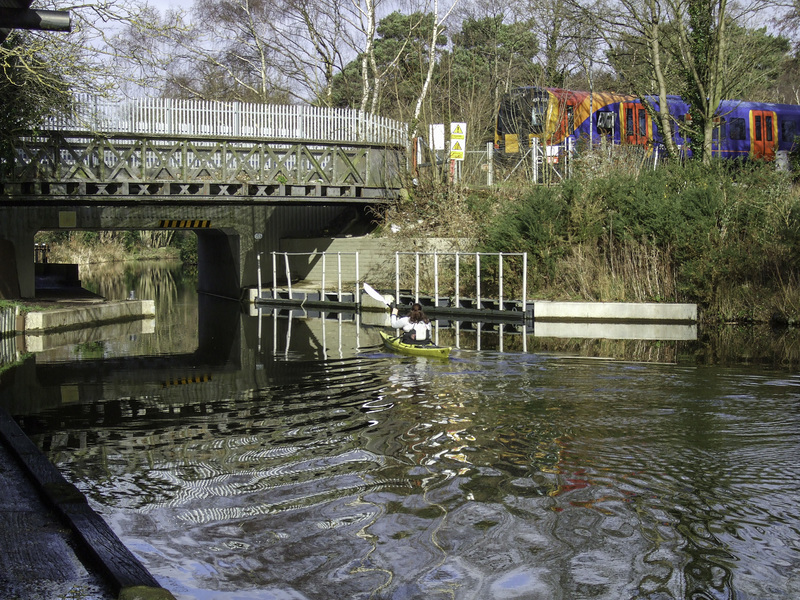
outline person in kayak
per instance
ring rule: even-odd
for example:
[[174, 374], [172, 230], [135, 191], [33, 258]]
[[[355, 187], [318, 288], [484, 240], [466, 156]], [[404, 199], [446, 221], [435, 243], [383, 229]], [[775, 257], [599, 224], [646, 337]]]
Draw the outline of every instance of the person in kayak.
[[422, 309], [422, 306], [418, 303], [414, 303], [408, 315], [398, 318], [398, 310], [396, 306], [392, 306], [391, 317], [391, 326], [397, 328], [402, 328], [404, 332], [402, 341], [406, 343], [424, 344], [430, 342], [430, 338], [431, 326], [430, 321]]

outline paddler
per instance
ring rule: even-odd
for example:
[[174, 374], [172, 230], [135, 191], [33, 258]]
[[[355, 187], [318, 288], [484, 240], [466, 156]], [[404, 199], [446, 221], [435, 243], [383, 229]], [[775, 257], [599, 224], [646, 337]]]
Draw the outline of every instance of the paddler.
[[430, 321], [423, 311], [422, 306], [418, 303], [414, 303], [406, 316], [397, 318], [398, 311], [397, 307], [393, 306], [391, 312], [391, 326], [397, 328], [402, 328], [404, 332], [402, 341], [406, 343], [417, 344], [425, 343], [430, 341], [431, 326]]

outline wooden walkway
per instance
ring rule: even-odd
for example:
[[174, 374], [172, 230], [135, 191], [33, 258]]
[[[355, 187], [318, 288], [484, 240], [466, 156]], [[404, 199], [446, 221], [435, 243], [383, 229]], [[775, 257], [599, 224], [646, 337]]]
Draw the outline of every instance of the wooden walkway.
[[174, 600], [174, 596], [162, 587], [118, 538], [99, 515], [89, 506], [85, 497], [76, 487], [66, 481], [58, 470], [25, 434], [5, 409], [0, 408], [0, 484], [3, 490], [0, 501], [0, 597], [50, 600], [54, 598], [145, 598], [149, 600]]

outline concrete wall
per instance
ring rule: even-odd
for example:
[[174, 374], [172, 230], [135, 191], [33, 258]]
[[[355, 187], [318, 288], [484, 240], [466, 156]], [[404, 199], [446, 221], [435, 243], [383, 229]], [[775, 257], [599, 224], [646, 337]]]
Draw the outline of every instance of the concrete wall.
[[636, 321], [643, 322], [650, 321], [683, 322], [689, 323], [696, 322], [698, 317], [696, 304], [636, 303], [604, 302], [570, 302], [540, 301], [533, 301], [533, 316], [536, 321], [548, 320], [553, 321]]

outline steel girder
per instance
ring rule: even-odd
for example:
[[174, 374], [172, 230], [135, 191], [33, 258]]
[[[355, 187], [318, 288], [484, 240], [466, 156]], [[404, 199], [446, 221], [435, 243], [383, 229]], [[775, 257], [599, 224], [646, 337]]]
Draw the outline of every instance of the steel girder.
[[200, 137], [177, 139], [173, 137], [118, 135], [108, 136], [54, 131], [21, 138], [15, 148], [13, 164], [1, 164], [0, 197], [26, 196], [87, 198], [95, 196], [140, 199], [145, 196], [242, 198], [309, 201], [331, 199], [390, 199], [395, 197], [401, 185], [401, 174], [405, 167], [405, 148], [364, 143], [341, 143], [289, 140], [207, 139]]

